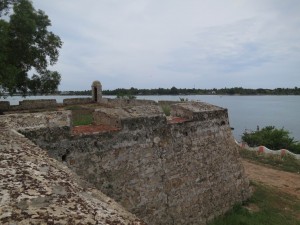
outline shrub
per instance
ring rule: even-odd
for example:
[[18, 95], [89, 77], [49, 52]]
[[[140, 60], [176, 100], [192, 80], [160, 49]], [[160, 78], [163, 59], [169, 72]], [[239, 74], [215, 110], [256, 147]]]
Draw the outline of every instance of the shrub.
[[128, 94], [118, 93], [116, 98], [119, 99], [136, 99], [136, 96], [132, 95], [133, 94]]
[[267, 147], [267, 148], [275, 150], [282, 149], [287, 149], [295, 153], [300, 153], [300, 144], [291, 137], [289, 131], [282, 129], [284, 128], [278, 129], [273, 126], [267, 126], [262, 129], [258, 131], [250, 133], [244, 133], [242, 137], [243, 141], [248, 143], [249, 146], [253, 147], [262, 145]]
[[185, 100], [184, 98], [179, 98], [181, 102], [189, 101], [187, 97]]

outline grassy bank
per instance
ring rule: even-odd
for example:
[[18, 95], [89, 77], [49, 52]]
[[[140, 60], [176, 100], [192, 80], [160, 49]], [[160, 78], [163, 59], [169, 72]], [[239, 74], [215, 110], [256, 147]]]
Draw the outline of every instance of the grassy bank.
[[292, 156], [287, 154], [284, 156], [268, 154], [255, 152], [256, 151], [251, 151], [243, 149], [240, 149], [240, 154], [242, 158], [257, 162], [262, 164], [271, 166], [275, 168], [289, 172], [298, 173], [300, 173], [300, 160], [298, 160]]
[[300, 200], [294, 197], [270, 187], [255, 183], [252, 183], [254, 190], [253, 196], [244, 204], [235, 206], [234, 208], [223, 216], [217, 218], [208, 225], [284, 225], [300, 225]]

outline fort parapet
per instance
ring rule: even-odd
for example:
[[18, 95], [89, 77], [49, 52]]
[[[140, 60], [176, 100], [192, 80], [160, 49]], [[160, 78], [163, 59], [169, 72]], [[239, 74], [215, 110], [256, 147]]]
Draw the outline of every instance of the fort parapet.
[[[74, 105], [78, 105], [93, 104], [95, 103], [93, 99], [89, 97], [84, 98], [68, 98], [63, 100], [63, 103], [57, 103], [56, 99], [48, 99], [28, 100], [24, 100], [20, 101], [18, 105], [11, 105], [9, 101], [0, 101], [0, 114], [5, 112], [12, 113], [24, 110], [36, 110], [45, 109], [52, 110], [59, 107], [69, 106]], [[101, 98], [97, 103], [102, 106], [115, 107], [141, 106], [142, 105], [154, 105], [158, 104], [154, 101], [150, 100], [128, 99]]]
[[238, 148], [232, 136], [226, 109], [200, 102], [167, 102], [171, 107], [171, 116], [166, 118], [159, 104], [152, 101], [128, 100], [108, 100], [102, 99], [102, 104], [95, 105], [93, 114], [94, 126], [106, 127], [97, 131], [76, 133], [72, 124], [72, 113], [68, 111], [5, 115], [0, 117], [0, 123], [16, 129], [43, 149], [47, 150], [49, 156], [64, 163], [78, 175], [104, 193], [115, 200], [131, 212], [151, 225], [186, 224], [205, 224], [213, 218], [226, 212], [235, 204], [245, 201], [251, 194], [248, 181], [245, 175], [238, 153]]

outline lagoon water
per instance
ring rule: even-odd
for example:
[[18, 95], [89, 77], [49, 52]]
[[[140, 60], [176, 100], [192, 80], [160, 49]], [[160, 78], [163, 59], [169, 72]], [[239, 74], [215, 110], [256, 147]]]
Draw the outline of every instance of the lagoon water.
[[230, 124], [234, 129], [233, 131], [234, 137], [238, 140], [240, 140], [242, 135], [245, 130], [256, 130], [258, 125], [261, 128], [270, 125], [275, 126], [278, 128], [285, 128], [291, 132], [291, 136], [295, 137], [295, 139], [300, 141], [300, 96], [231, 96], [201, 95], [192, 95], [190, 96], [139, 96], [139, 98], [157, 100], [179, 100], [179, 97], [190, 100], [201, 101], [223, 107], [228, 109]]
[[[201, 101], [223, 107], [228, 109], [230, 124], [234, 129], [233, 131], [234, 137], [238, 140], [240, 140], [242, 135], [245, 130], [256, 130], [258, 125], [261, 128], [265, 126], [272, 125], [278, 128], [285, 128], [291, 132], [291, 136], [295, 137], [295, 139], [300, 141], [300, 96], [228, 96], [206, 95], [195, 95], [173, 96], [162, 96], [156, 95], [154, 96], [137, 96], [138, 99], [146, 99], [158, 101], [159, 100], [172, 100], [177, 101], [181, 98], [197, 101]], [[30, 96], [25, 99], [55, 99], [60, 103], [66, 98], [71, 98], [88, 97], [86, 96]], [[18, 96], [13, 96], [6, 99], [12, 103], [10, 104], [17, 104], [22, 98]], [[113, 98], [116, 96], [105, 96], [108, 97]]]

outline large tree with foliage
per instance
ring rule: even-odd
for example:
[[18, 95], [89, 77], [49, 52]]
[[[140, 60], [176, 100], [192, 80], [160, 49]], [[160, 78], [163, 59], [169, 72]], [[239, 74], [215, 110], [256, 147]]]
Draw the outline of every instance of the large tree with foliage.
[[0, 16], [7, 15], [9, 11], [9, 10], [13, 4], [18, 2], [21, 0], [0, 0]]
[[[54, 71], [48, 71], [47, 66], [56, 64], [59, 54], [59, 49], [62, 45], [62, 42], [58, 36], [46, 29], [52, 24], [47, 15], [42, 10], [35, 10], [30, 0], [0, 0], [0, 97], [5, 91], [11, 94], [19, 92], [26, 96], [28, 91], [35, 93], [50, 93], [56, 91], [60, 81], [60, 76], [58, 72]], [[32, 76], [28, 75], [33, 71], [37, 72]], [[9, 9], [13, 5], [13, 11]]]

